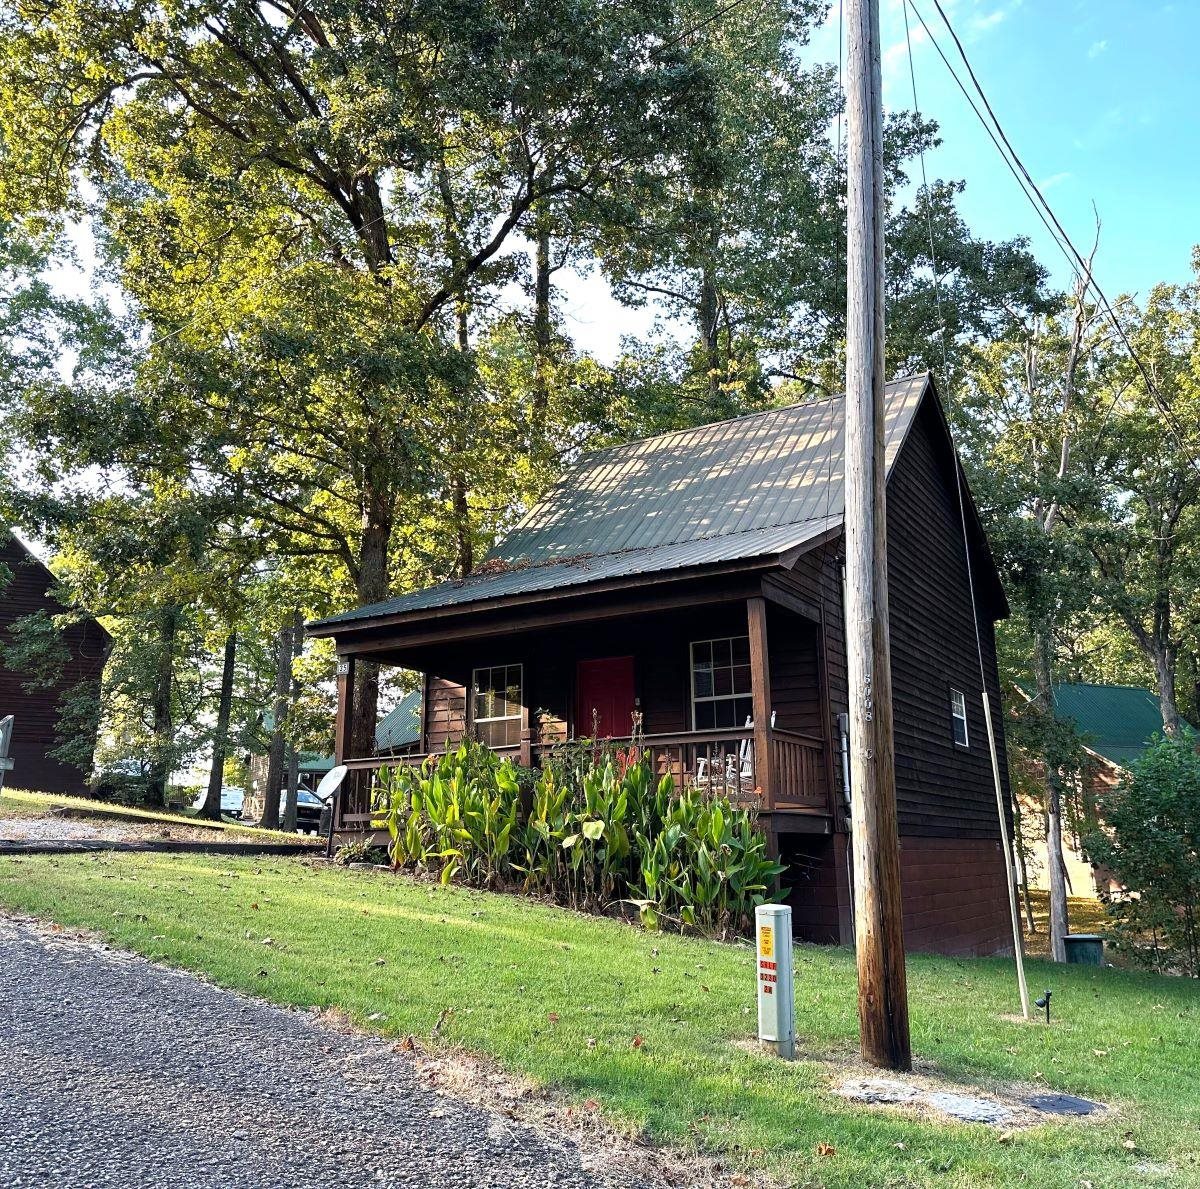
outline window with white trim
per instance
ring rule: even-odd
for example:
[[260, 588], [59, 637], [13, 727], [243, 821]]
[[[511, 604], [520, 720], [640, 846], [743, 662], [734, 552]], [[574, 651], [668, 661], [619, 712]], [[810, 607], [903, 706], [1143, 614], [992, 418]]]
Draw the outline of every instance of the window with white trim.
[[956, 745], [963, 747], [969, 747], [969, 737], [965, 696], [963, 692], [956, 689], [950, 688], [950, 703], [952, 722], [953, 738]]
[[511, 664], [474, 669], [472, 687], [472, 720], [477, 738], [488, 747], [517, 746], [521, 740], [523, 712], [523, 665]]
[[692, 642], [691, 647], [691, 685], [693, 730], [738, 728], [743, 726], [752, 713], [751, 678], [748, 635]]

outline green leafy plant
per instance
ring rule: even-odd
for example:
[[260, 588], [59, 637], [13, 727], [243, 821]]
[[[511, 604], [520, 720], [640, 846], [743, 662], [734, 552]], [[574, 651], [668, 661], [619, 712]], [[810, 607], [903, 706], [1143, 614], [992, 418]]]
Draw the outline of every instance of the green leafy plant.
[[1134, 765], [1131, 773], [1115, 789], [1098, 797], [1098, 809], [1102, 824], [1085, 839], [1090, 859], [1108, 868], [1123, 885], [1123, 892], [1108, 897], [1108, 910], [1113, 919], [1116, 938], [1134, 959], [1154, 967], [1200, 976], [1200, 756], [1195, 751], [1193, 739], [1157, 739]]
[[531, 774], [469, 740], [453, 751], [426, 758], [418, 767], [398, 766], [379, 773], [392, 867], [429, 870], [442, 880], [542, 895], [581, 910], [605, 911], [620, 903], [634, 903], [646, 927], [674, 926], [710, 934], [724, 934], [748, 927], [755, 905], [775, 897], [781, 866], [767, 858], [765, 838], [755, 829], [753, 809], [690, 789], [677, 790], [670, 775], [655, 776], [648, 754], [637, 747], [621, 749], [584, 743], [550, 756], [529, 787]]

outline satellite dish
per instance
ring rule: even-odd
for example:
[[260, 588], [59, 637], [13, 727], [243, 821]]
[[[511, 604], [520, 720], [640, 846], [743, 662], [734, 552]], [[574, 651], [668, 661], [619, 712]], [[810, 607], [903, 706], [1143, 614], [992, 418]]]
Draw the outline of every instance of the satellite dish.
[[330, 800], [343, 782], [349, 770], [346, 765], [337, 765], [323, 776], [315, 791], [315, 796], [324, 802]]

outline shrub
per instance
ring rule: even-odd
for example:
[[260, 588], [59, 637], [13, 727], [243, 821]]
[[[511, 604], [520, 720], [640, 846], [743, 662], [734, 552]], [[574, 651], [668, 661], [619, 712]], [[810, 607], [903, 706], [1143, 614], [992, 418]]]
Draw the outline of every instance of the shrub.
[[1190, 740], [1157, 739], [1116, 789], [1098, 798], [1099, 816], [1103, 824], [1085, 839], [1090, 858], [1109, 868], [1124, 887], [1123, 895], [1110, 899], [1109, 910], [1115, 920], [1115, 932], [1133, 957], [1157, 968], [1174, 968], [1196, 977], [1200, 972], [1200, 760]]
[[647, 756], [638, 749], [575, 747], [551, 756], [530, 787], [528, 773], [471, 741], [452, 752], [427, 758], [418, 768], [400, 767], [381, 772], [393, 867], [435, 871], [441, 880], [543, 895], [580, 910], [602, 911], [624, 901], [635, 906], [647, 928], [670, 924], [714, 935], [748, 927], [755, 905], [777, 897], [773, 889], [783, 868], [766, 857], [766, 839], [755, 829], [753, 809], [688, 789], [677, 791], [669, 774], [657, 780]]

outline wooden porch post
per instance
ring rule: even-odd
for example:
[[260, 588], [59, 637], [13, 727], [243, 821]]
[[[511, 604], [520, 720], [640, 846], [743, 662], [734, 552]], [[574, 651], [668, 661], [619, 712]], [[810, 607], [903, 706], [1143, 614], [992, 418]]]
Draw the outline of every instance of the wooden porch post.
[[[334, 765], [341, 765], [349, 756], [354, 708], [355, 660], [353, 656], [342, 656], [338, 655], [336, 668], [337, 706], [335, 721]], [[348, 796], [353, 800], [355, 792], [353, 785], [356, 773], [350, 773], [335, 796], [333, 809], [335, 829], [340, 827]]]
[[338, 656], [336, 674], [337, 680], [337, 709], [335, 721], [335, 741], [334, 752], [335, 764], [342, 764], [349, 757], [354, 696], [355, 660], [353, 656]]
[[[754, 770], [756, 783], [762, 791], [762, 807], [765, 812], [774, 813], [776, 797], [770, 723], [771, 699], [766, 612], [766, 600], [759, 595], [747, 600], [754, 739]], [[775, 833], [772, 825], [771, 835]]]

